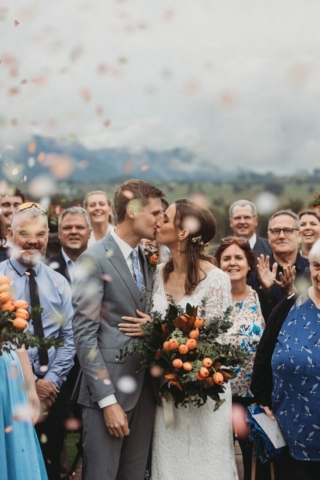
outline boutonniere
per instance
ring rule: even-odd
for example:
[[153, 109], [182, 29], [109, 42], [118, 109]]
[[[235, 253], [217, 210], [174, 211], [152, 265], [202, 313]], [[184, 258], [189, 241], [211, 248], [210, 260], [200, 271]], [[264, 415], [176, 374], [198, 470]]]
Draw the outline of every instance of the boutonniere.
[[147, 246], [149, 247], [145, 247], [144, 252], [148, 265], [149, 269], [153, 271], [153, 273], [156, 269], [158, 260], [158, 251], [157, 247]]

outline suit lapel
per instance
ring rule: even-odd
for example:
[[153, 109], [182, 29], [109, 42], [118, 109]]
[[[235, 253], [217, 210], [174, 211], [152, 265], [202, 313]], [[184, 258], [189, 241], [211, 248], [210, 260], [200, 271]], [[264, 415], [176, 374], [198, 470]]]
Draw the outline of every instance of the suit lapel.
[[141, 308], [140, 303], [140, 293], [131, 273], [124, 257], [118, 245], [110, 234], [105, 237], [104, 241], [104, 245], [107, 252], [108, 259], [113, 266], [117, 271], [120, 277], [128, 289], [134, 300], [137, 306], [137, 308]]
[[144, 253], [144, 249], [141, 245], [138, 246], [140, 258], [140, 264], [142, 267], [143, 274], [144, 276], [146, 293], [151, 292], [152, 284], [152, 273], [150, 269]]

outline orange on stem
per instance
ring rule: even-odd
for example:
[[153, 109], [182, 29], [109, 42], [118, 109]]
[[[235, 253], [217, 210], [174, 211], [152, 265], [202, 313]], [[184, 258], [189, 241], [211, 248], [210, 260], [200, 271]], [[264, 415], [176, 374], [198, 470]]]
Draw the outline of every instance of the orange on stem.
[[212, 361], [210, 358], [207, 357], [203, 359], [202, 362], [203, 366], [208, 368], [211, 367], [213, 362]]
[[183, 354], [187, 354], [189, 350], [187, 346], [185, 344], [181, 344], [183, 345], [180, 345], [178, 349], [179, 353], [185, 355]]
[[15, 308], [20, 308], [27, 309], [28, 307], [28, 302], [26, 300], [20, 299], [22, 300], [18, 300], [14, 301]]
[[28, 323], [25, 319], [21, 318], [15, 318], [13, 321], [13, 325], [15, 328], [24, 330], [25, 329], [28, 327]]
[[177, 358], [173, 360], [172, 363], [173, 367], [177, 369], [178, 369], [182, 368], [183, 364], [182, 360], [178, 358]]
[[200, 370], [200, 372], [199, 372], [201, 376], [201, 377], [206, 378], [204, 377], [208, 377], [209, 373], [209, 370], [205, 367], [201, 367]]
[[214, 383], [219, 384], [219, 385], [223, 383], [224, 379], [223, 375], [219, 372], [217, 372], [212, 375], [212, 380], [213, 378]]
[[4, 311], [9, 311], [10, 313], [15, 309], [14, 304], [14, 302], [10, 300], [7, 302], [2, 304], [1, 310]]
[[200, 333], [198, 329], [193, 329], [195, 330], [191, 330], [189, 334], [189, 337], [192, 339], [197, 339], [199, 337]]
[[203, 318], [199, 317], [198, 316], [195, 320], [194, 325], [195, 328], [201, 328], [203, 326], [204, 322]]
[[30, 315], [29, 314], [27, 310], [20, 308], [18, 309], [17, 309], [15, 313], [16, 313], [16, 316], [20, 318], [25, 318], [23, 319], [28, 320]]
[[196, 348], [197, 344], [196, 340], [194, 339], [188, 339], [186, 342], [186, 346], [187, 346], [189, 350], [194, 350]]
[[171, 339], [170, 341], [169, 339], [169, 344], [170, 350], [174, 350], [178, 348], [179, 346], [179, 344], [177, 340], [175, 339]]
[[192, 369], [192, 364], [189, 362], [184, 362], [183, 365], [183, 369], [187, 371], [191, 371]]
[[11, 300], [12, 296], [9, 292], [3, 292], [1, 293], [0, 294], [0, 302], [3, 303], [1, 304], [6, 303]]

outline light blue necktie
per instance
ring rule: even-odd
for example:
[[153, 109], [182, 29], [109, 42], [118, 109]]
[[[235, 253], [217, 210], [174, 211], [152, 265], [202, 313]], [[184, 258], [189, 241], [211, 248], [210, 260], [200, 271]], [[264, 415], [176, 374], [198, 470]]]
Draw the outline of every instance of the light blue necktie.
[[138, 251], [135, 249], [133, 249], [130, 255], [132, 262], [133, 272], [133, 276], [139, 290], [140, 291], [141, 291], [143, 284], [143, 276], [140, 270], [139, 266]]

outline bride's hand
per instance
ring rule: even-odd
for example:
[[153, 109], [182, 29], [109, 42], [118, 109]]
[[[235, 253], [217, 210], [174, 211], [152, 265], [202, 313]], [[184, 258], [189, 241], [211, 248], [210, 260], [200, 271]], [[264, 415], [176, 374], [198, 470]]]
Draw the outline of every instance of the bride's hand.
[[145, 334], [144, 330], [141, 327], [141, 325], [152, 320], [150, 316], [138, 310], [136, 310], [138, 317], [131, 317], [123, 316], [122, 319], [123, 320], [130, 323], [119, 323], [118, 327], [120, 331], [124, 332], [126, 336], [135, 337], [143, 337]]

